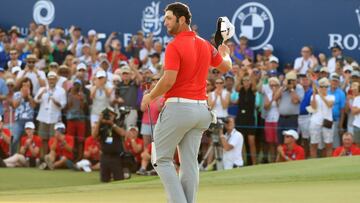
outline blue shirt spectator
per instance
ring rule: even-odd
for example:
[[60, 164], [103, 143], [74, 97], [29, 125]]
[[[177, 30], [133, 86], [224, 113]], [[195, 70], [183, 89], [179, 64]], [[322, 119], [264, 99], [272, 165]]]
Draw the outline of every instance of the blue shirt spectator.
[[309, 113], [306, 109], [306, 107], [310, 105], [311, 95], [312, 97], [313, 92], [312, 88], [310, 88], [305, 92], [304, 97], [300, 104], [300, 115], [308, 115]]
[[331, 91], [331, 89], [328, 90], [328, 94], [330, 95], [334, 95], [335, 97], [335, 102], [333, 108], [333, 119], [334, 121], [338, 121], [340, 120], [341, 112], [342, 109], [345, 108], [346, 101], [346, 97], [344, 92], [341, 88], [337, 87], [334, 91]]

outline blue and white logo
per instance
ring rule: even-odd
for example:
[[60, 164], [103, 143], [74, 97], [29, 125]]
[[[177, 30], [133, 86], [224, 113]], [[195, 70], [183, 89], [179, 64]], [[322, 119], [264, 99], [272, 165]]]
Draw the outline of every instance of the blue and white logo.
[[40, 0], [36, 2], [33, 8], [33, 16], [34, 20], [37, 24], [50, 25], [53, 21], [55, 18], [55, 8], [53, 3], [49, 0]]
[[161, 33], [162, 24], [164, 17], [162, 16], [160, 16], [159, 10], [160, 2], [155, 3], [154, 0], [151, 4], [151, 6], [147, 6], [143, 11], [143, 14], [141, 24], [142, 30], [146, 33], [153, 33], [155, 36]]
[[274, 28], [274, 22], [273, 17], [271, 13], [267, 7], [262, 4], [255, 2], [249, 2], [239, 7], [236, 11], [232, 19], [232, 23], [235, 27], [235, 33], [234, 38], [237, 43], [239, 43], [239, 36], [245, 36], [249, 39], [250, 43], [250, 47], [254, 50], [260, 49], [267, 44], [270, 40], [273, 34]]

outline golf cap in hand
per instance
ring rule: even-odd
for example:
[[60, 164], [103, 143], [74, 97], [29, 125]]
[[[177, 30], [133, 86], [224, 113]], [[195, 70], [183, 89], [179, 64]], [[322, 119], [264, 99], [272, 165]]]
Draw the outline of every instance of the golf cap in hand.
[[235, 31], [235, 27], [234, 27], [226, 16], [222, 17], [219, 17], [217, 23], [217, 30], [215, 36], [215, 42], [217, 47], [220, 45], [225, 41], [229, 39], [234, 35]]

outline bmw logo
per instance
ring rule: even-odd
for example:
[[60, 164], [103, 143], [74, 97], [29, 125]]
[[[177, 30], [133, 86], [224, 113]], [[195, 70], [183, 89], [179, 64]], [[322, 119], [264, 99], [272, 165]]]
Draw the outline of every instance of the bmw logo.
[[255, 2], [249, 2], [239, 7], [234, 14], [232, 19], [232, 23], [235, 27], [235, 33], [234, 38], [237, 43], [239, 43], [239, 36], [245, 36], [249, 39], [251, 48], [254, 50], [260, 49], [267, 44], [270, 40], [273, 34], [274, 28], [274, 22], [273, 17], [271, 13], [267, 7], [262, 4]]

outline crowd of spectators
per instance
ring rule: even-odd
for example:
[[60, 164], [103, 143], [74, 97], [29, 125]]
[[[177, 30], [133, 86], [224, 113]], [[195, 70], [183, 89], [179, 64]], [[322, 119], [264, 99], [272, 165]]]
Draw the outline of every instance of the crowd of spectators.
[[[150, 104], [150, 110], [140, 106], [143, 93], [154, 87], [161, 76], [165, 47], [159, 42], [153, 40], [152, 34], [146, 34], [141, 31], [134, 34], [127, 47], [123, 47], [115, 31], [104, 42], [93, 29], [86, 33], [80, 27], [72, 26], [67, 30], [59, 27], [51, 28], [30, 22], [28, 36], [22, 36], [15, 25], [9, 30], [0, 29], [0, 156], [2, 166], [11, 167], [35, 166], [42, 169], [73, 168], [88, 171], [100, 169], [99, 160], [102, 149], [93, 131], [104, 109], [109, 106], [114, 107], [117, 117], [122, 117], [121, 107], [128, 109], [121, 126], [125, 131], [123, 138], [123, 146], [125, 151], [132, 156], [139, 175], [152, 174], [150, 161], [151, 147], [151, 134], [164, 103], [164, 98], [158, 98]], [[308, 158], [355, 155], [360, 154], [360, 67], [354, 59], [344, 56], [341, 47], [335, 44], [331, 49], [331, 56], [324, 53], [315, 54], [311, 46], [301, 47], [300, 56], [290, 63], [280, 63], [279, 58], [275, 56], [276, 49], [269, 43], [262, 50], [255, 52], [249, 48], [246, 36], [240, 36], [239, 46], [230, 40], [224, 43], [230, 48], [233, 64], [231, 72], [223, 73], [210, 67], [207, 87], [209, 107], [216, 113], [218, 118], [226, 121], [224, 131], [218, 134], [221, 146], [225, 169], [268, 162], [298, 160]], [[219, 160], [215, 155], [213, 146], [214, 136], [204, 133], [199, 161], [204, 159], [204, 168], [210, 169], [213, 163]], [[214, 44], [213, 36], [209, 41]], [[178, 164], [176, 155], [174, 160]]]

